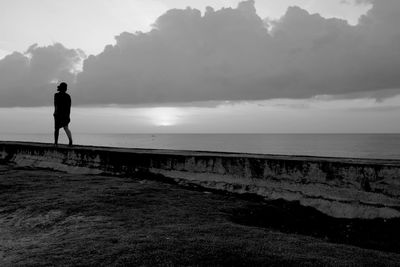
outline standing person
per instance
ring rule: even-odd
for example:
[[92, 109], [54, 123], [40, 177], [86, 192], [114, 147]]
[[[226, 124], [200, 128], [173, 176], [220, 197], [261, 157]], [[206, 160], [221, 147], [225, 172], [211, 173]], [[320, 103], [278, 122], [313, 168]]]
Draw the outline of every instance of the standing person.
[[59, 131], [60, 128], [64, 128], [69, 140], [69, 146], [72, 146], [73, 142], [71, 133], [68, 127], [70, 120], [71, 100], [70, 95], [66, 93], [67, 89], [67, 84], [64, 82], [62, 82], [58, 85], [57, 90], [58, 92], [54, 94], [54, 115], [53, 113], [55, 124], [54, 143], [56, 147], [58, 143]]

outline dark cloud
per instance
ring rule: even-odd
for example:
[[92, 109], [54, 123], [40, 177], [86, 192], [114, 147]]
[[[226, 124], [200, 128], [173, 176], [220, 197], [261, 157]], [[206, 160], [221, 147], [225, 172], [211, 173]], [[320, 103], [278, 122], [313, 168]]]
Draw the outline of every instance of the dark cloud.
[[46, 47], [40, 47], [36, 44], [31, 46], [24, 54], [16, 52], [0, 60], [0, 106], [4, 107], [17, 106], [43, 106], [51, 104], [52, 94], [55, 88], [54, 84], [61, 80], [73, 83], [75, 79], [74, 69], [80, 63], [84, 56], [83, 52], [79, 50], [69, 49], [57, 43]]
[[137, 34], [123, 33], [116, 38], [116, 46], [108, 46], [101, 55], [89, 57], [85, 62], [83, 71], [78, 77], [78, 85], [83, 95], [79, 98], [89, 103], [138, 103], [194, 101], [236, 99], [242, 99], [244, 86], [257, 82], [256, 79], [269, 57], [268, 53], [257, 53], [268, 48], [270, 38], [262, 20], [256, 14], [251, 1], [239, 5], [237, 9], [223, 9], [215, 12], [209, 7], [203, 17], [198, 10], [191, 9], [181, 10], [170, 10], [159, 18], [154, 25], [154, 30], [145, 34]]
[[[326, 19], [316, 14], [311, 14], [298, 7], [290, 7], [282, 18], [276, 21], [262, 20], [256, 13], [253, 1], [246, 1], [239, 4], [237, 8], [225, 8], [217, 11], [210, 7], [202, 14], [197, 9], [170, 10], [158, 18], [149, 33], [122, 33], [116, 37], [116, 44], [107, 46], [102, 53], [88, 57], [84, 62], [83, 71], [78, 74], [76, 83], [72, 88], [75, 104], [144, 104], [234, 100], [257, 100], [275, 98], [304, 98], [319, 95], [356, 95], [361, 92], [386, 90], [400, 87], [400, 48], [400, 16], [400, 0], [359, 1], [358, 3], [372, 3], [373, 7], [367, 14], [361, 17], [358, 25], [352, 26], [340, 19]], [[52, 79], [73, 79], [69, 70], [80, 57], [76, 50], [58, 54], [58, 59], [52, 58], [50, 47], [40, 48], [33, 46], [27, 52], [38, 57], [35, 64], [27, 59], [25, 55], [13, 54], [0, 61], [0, 69], [4, 68], [6, 73], [16, 73], [18, 77], [25, 77], [30, 72], [29, 82], [24, 84], [48, 85]], [[26, 89], [20, 89], [11, 94], [12, 89], [4, 87], [2, 78], [3, 95], [10, 100], [1, 100], [1, 105], [13, 105]], [[18, 84], [19, 78], [5, 83], [26, 88]]]

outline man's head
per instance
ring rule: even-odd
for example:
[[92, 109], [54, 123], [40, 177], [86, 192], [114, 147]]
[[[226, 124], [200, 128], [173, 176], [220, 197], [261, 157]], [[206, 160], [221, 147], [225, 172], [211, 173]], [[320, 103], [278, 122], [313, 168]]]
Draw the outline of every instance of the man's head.
[[62, 82], [57, 86], [57, 90], [61, 92], [66, 92], [67, 90], [67, 83], [63, 82]]

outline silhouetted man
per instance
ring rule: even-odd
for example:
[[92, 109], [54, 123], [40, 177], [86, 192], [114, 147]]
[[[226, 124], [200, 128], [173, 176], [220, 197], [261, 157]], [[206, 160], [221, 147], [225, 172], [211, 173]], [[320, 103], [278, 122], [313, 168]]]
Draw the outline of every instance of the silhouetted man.
[[57, 88], [58, 93], [54, 93], [54, 118], [55, 124], [54, 139], [54, 143], [56, 147], [58, 143], [59, 131], [60, 128], [64, 128], [69, 140], [69, 146], [72, 146], [73, 142], [71, 133], [68, 127], [70, 120], [71, 99], [69, 94], [66, 93], [67, 89], [67, 85], [65, 82], [61, 82]]

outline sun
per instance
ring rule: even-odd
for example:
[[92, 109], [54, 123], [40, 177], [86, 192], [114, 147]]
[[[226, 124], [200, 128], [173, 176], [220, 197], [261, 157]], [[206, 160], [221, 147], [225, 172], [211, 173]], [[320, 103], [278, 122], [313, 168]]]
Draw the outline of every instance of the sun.
[[153, 124], [157, 126], [165, 126], [163, 127], [173, 126], [179, 123], [179, 116], [180, 112], [178, 108], [170, 107], [155, 107], [157, 108], [152, 108], [150, 109], [148, 114], [152, 123]]

